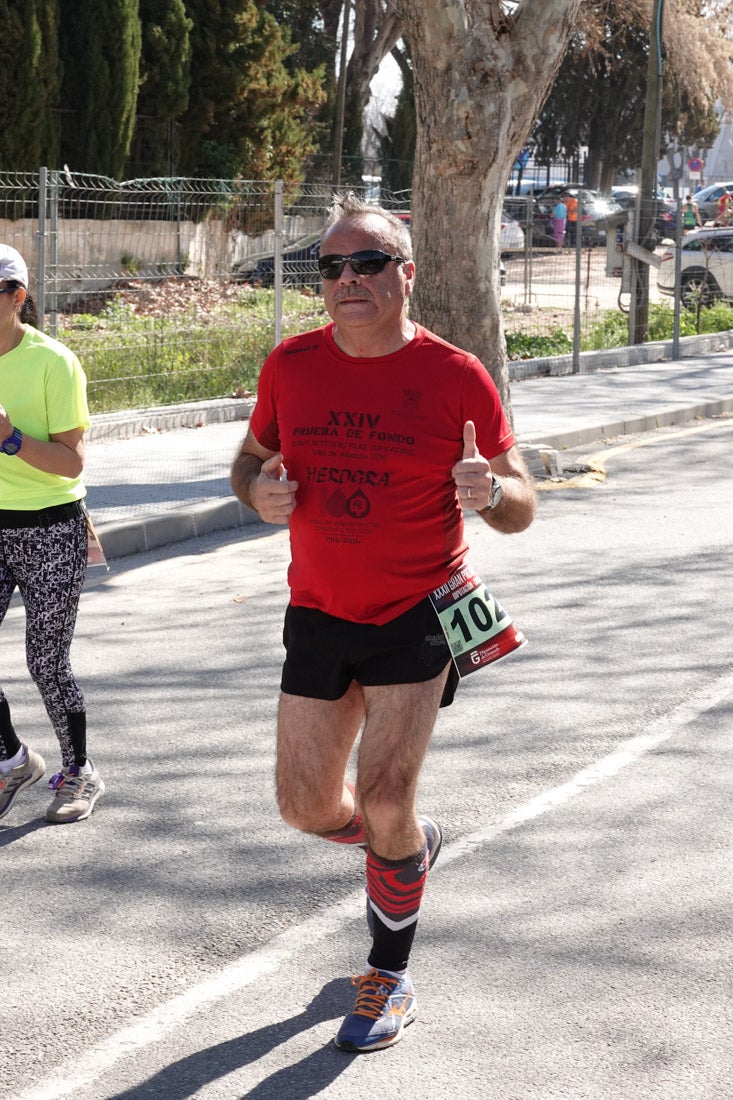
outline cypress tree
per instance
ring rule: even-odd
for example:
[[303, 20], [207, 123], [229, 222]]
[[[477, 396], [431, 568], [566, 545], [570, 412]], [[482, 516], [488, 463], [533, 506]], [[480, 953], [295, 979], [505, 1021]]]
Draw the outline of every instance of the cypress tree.
[[192, 55], [189, 107], [182, 122], [188, 139], [182, 151], [182, 170], [198, 176], [296, 179], [301, 176], [303, 163], [316, 146], [313, 121], [324, 98], [324, 72], [320, 66], [311, 71], [287, 65], [294, 50], [287, 28], [280, 28], [272, 16], [253, 0], [221, 0], [216, 5], [207, 0], [187, 0], [187, 9], [194, 23], [191, 33]]
[[59, 79], [56, 33], [57, 19], [56, 0], [30, 0], [21, 6], [0, 0], [0, 131], [2, 135], [0, 146], [0, 169], [34, 172], [42, 164], [54, 164], [56, 159], [55, 127], [53, 114]]
[[39, 120], [40, 132], [40, 152], [38, 164], [53, 167], [59, 167], [58, 126], [58, 111], [62, 72], [59, 54], [59, 21], [60, 17], [58, 0], [35, 0], [35, 4], [41, 37], [42, 49], [35, 77], [43, 92], [44, 106]]
[[191, 54], [190, 33], [193, 21], [187, 16], [185, 0], [139, 0], [142, 35], [142, 49], [137, 114], [133, 151], [137, 174], [156, 175], [173, 175], [177, 173], [178, 153], [178, 135], [176, 123], [188, 106]]
[[139, 16], [139, 0], [106, 0], [102, 15], [98, 0], [60, 0], [61, 15], [59, 45], [63, 69], [61, 98], [64, 113], [61, 142], [61, 161], [69, 164], [72, 170], [120, 177], [130, 148], [136, 113], [141, 47], [141, 30]]

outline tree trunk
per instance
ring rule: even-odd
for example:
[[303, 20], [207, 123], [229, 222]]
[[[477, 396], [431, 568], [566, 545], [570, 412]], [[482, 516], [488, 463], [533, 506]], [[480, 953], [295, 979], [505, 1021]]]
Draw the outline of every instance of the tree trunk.
[[417, 138], [412, 205], [412, 225], [417, 267], [416, 288], [410, 315], [444, 338], [476, 354], [487, 367], [497, 385], [507, 412], [511, 415], [505, 345], [500, 313], [499, 250], [500, 221], [506, 182], [550, 88], [565, 51], [581, 0], [522, 0], [510, 15], [497, 0], [480, 0], [470, 5], [463, 0], [402, 0], [401, 11], [413, 62], [417, 124]]

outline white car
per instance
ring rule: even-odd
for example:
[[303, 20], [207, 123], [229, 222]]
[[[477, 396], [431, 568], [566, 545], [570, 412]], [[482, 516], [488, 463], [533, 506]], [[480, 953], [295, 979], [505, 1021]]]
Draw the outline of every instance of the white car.
[[525, 234], [519, 222], [514, 218], [504, 209], [502, 213], [500, 239], [500, 249], [501, 253], [524, 250], [525, 245]]
[[[680, 294], [682, 303], [687, 306], [695, 306], [699, 300], [704, 304], [709, 304], [716, 299], [733, 300], [733, 228], [711, 228], [693, 230], [682, 240], [681, 251]], [[657, 286], [661, 293], [674, 296], [675, 282], [675, 245], [668, 245], [662, 255], [660, 266], [657, 271]]]

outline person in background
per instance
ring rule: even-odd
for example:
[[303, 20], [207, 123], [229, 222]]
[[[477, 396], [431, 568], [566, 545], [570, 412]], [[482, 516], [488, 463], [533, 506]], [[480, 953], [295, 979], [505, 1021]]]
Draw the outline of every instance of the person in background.
[[682, 208], [683, 224], [683, 233], [686, 234], [692, 230], [702, 225], [702, 223], [697, 204], [688, 193]]
[[[345, 1051], [371, 1051], [394, 1045], [416, 1014], [415, 992], [407, 967], [429, 868], [435, 863], [443, 836], [438, 822], [416, 812], [417, 783], [439, 708], [451, 704], [458, 676], [430, 594], [453, 577], [467, 555], [462, 512], [476, 513], [492, 530], [509, 534], [527, 528], [535, 511], [534, 486], [504, 414], [495, 385], [480, 361], [408, 319], [405, 306], [416, 278], [409, 229], [387, 211], [346, 194], [335, 201], [318, 260], [330, 325], [284, 340], [263, 364], [251, 424], [231, 469], [235, 494], [269, 523], [289, 525], [291, 553], [277, 737], [276, 787], [281, 816], [293, 827], [336, 843], [366, 848], [367, 920], [371, 941], [365, 972], [352, 979], [358, 990], [355, 1007], [345, 1018], [334, 1041]], [[360, 733], [355, 788], [345, 779], [351, 751]]]
[[715, 226], [726, 227], [730, 226], [731, 220], [733, 213], [733, 194], [726, 189], [721, 196], [718, 203]]
[[563, 247], [566, 228], [567, 208], [561, 197], [552, 209], [552, 230], [554, 239], [558, 248]]
[[567, 210], [567, 226], [568, 246], [575, 247], [577, 240], [578, 218], [578, 200], [576, 196], [567, 192], [563, 197], [563, 200]]
[[[75, 822], [87, 818], [106, 787], [87, 754], [86, 706], [70, 665], [70, 650], [87, 562], [88, 535], [83, 499], [84, 433], [90, 423], [86, 397], [86, 379], [76, 356], [67, 347], [37, 330], [34, 304], [28, 293], [28, 270], [22, 255], [12, 247], [0, 243], [0, 624], [4, 619], [16, 587], [26, 608], [26, 665], [40, 693], [60, 746], [61, 767], [48, 784], [54, 795], [45, 815], [49, 823]], [[38, 752], [20, 741], [13, 724], [8, 700], [0, 687], [0, 819], [10, 811], [18, 794], [43, 776], [46, 764]]]

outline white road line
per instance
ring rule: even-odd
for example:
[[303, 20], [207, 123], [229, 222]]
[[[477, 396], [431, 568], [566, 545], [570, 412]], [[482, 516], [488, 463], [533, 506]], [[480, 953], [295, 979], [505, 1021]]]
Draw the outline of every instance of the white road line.
[[[135, 1023], [118, 1031], [66, 1065], [60, 1066], [54, 1075], [8, 1100], [58, 1100], [71, 1095], [79, 1096], [102, 1075], [122, 1059], [163, 1039], [185, 1021], [201, 1013], [207, 1006], [243, 989], [292, 961], [295, 955], [338, 933], [346, 921], [363, 918], [364, 894], [359, 891], [319, 914], [276, 937], [266, 945], [239, 958], [218, 972], [154, 1009]], [[442, 849], [440, 866], [471, 854], [500, 836], [567, 802], [590, 787], [610, 778], [667, 740], [698, 717], [733, 694], [733, 673], [729, 672], [651, 725], [647, 732], [623, 742], [615, 751], [579, 772], [568, 782], [539, 795], [499, 820]]]

